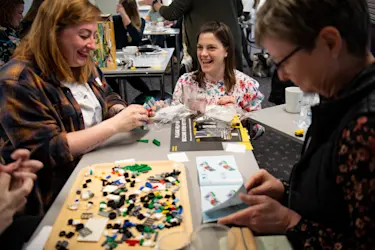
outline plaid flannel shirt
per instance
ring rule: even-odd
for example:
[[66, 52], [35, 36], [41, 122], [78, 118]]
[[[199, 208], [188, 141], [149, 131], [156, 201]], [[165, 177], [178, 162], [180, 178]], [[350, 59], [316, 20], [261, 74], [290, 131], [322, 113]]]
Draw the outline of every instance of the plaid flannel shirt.
[[[74, 158], [69, 149], [67, 138], [67, 133], [85, 129], [82, 113], [79, 105], [68, 88], [51, 75], [50, 77], [42, 77], [39, 69], [29, 62], [18, 59], [14, 59], [0, 69], [0, 155], [4, 163], [12, 162], [10, 155], [16, 148], [25, 148], [31, 151], [31, 158], [43, 162], [44, 168], [38, 172], [37, 187], [45, 209], [49, 207], [78, 163], [79, 158]], [[116, 104], [127, 104], [111, 88], [106, 82], [102, 72], [98, 69], [89, 79], [88, 83], [101, 105], [103, 119], [109, 118], [109, 109]]]

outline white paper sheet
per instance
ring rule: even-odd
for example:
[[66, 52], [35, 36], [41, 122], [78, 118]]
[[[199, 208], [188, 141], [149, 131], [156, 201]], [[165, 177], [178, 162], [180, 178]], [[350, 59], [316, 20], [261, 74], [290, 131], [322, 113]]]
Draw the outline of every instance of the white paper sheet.
[[246, 146], [244, 144], [234, 143], [228, 143], [226, 147], [225, 151], [230, 152], [241, 153], [245, 153], [246, 151]]
[[168, 159], [173, 161], [180, 162], [188, 162], [189, 160], [185, 152], [180, 152], [182, 153], [172, 153], [167, 155]]

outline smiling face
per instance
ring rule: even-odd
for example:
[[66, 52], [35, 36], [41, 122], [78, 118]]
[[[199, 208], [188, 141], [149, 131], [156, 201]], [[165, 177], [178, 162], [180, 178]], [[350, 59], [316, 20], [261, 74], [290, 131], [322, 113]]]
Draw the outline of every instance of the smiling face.
[[87, 62], [91, 51], [95, 49], [95, 42], [96, 22], [87, 23], [69, 26], [63, 29], [58, 35], [58, 46], [63, 56], [71, 68], [84, 66]]
[[213, 33], [202, 33], [199, 37], [197, 47], [197, 55], [202, 71], [206, 74], [214, 75], [215, 74], [225, 67], [225, 59], [227, 56], [227, 50], [219, 40], [215, 36]]
[[14, 10], [14, 14], [11, 21], [11, 25], [15, 28], [18, 28], [22, 19], [23, 15], [22, 14], [24, 10], [24, 4], [18, 4]]

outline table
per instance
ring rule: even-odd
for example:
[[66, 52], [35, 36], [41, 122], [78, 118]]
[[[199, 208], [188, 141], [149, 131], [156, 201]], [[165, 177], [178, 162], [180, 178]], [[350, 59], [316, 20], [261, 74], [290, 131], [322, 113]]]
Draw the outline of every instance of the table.
[[[150, 28], [150, 25], [146, 24], [146, 27], [144, 31], [144, 35], [152, 35], [156, 36], [160, 35], [165, 36], [175, 36], [176, 52], [177, 50], [176, 56], [177, 54], [177, 73], [179, 73], [180, 67], [180, 45], [179, 41], [180, 29], [176, 28], [169, 28], [165, 27], [160, 29], [161, 30], [154, 30]], [[176, 82], [172, 81], [172, 88], [174, 88], [174, 85], [175, 83]]]
[[[117, 66], [117, 68], [113, 70], [103, 70], [104, 76], [107, 78], [115, 78], [119, 80], [120, 94], [123, 99], [127, 102], [127, 97], [125, 89], [125, 85], [126, 77], [136, 76], [141, 77], [161, 77], [161, 87], [160, 85], [161, 93], [161, 97], [164, 98], [165, 88], [164, 76], [169, 63], [171, 64], [172, 80], [174, 82], [173, 63], [172, 59], [174, 48], [162, 48], [166, 53], [159, 55], [149, 55], [150, 61], [154, 58], [163, 58], [157, 66], [153, 65], [144, 65], [147, 66], [153, 66], [149, 68], [139, 68], [132, 70], [121, 66]], [[124, 58], [124, 53], [121, 51], [116, 51], [116, 58], [120, 59]], [[135, 56], [134, 59], [134, 63], [137, 64], [137, 59], [138, 61], [146, 59], [142, 56]]]
[[[112, 162], [125, 159], [133, 158], [136, 160], [148, 161], [167, 160], [167, 154], [169, 153], [170, 135], [171, 130], [169, 126], [162, 129], [152, 129], [147, 135], [145, 131], [130, 134], [126, 133], [116, 136], [107, 141], [105, 145], [98, 149], [83, 156], [83, 157], [73, 172], [56, 199], [35, 231], [31, 239], [33, 239], [42, 228], [47, 225], [53, 225], [71, 188], [74, 183], [76, 177], [82, 168], [98, 163]], [[200, 200], [193, 197], [200, 197], [198, 181], [198, 174], [196, 168], [195, 158], [199, 156], [232, 155], [234, 154], [223, 151], [195, 151], [186, 153], [190, 161], [185, 164], [187, 172], [188, 186], [193, 219], [193, 227], [195, 228], [201, 223], [201, 217]], [[258, 165], [251, 150], [244, 154], [240, 153], [235, 155], [237, 165], [245, 179], [246, 179], [259, 169]], [[267, 236], [265, 237], [257, 237], [257, 244], [260, 246], [259, 249], [272, 249], [273, 247], [279, 249], [292, 249], [284, 236]], [[151, 143], [146, 144], [142, 143], [134, 143], [134, 141], [143, 137], [151, 140], [155, 138], [161, 142], [161, 146], [157, 147]], [[282, 248], [279, 246], [285, 246]]]
[[305, 136], [301, 137], [295, 136], [295, 132], [298, 128], [296, 123], [300, 117], [299, 113], [295, 114], [289, 113], [285, 111], [285, 104], [279, 105], [271, 107], [252, 112], [249, 119], [254, 123], [258, 123], [278, 133], [280, 133], [297, 142], [303, 144]]

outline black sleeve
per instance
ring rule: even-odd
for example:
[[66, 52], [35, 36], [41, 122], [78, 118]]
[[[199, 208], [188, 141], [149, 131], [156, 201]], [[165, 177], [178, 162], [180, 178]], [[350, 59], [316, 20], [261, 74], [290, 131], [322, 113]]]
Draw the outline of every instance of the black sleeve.
[[142, 17], [141, 20], [141, 26], [139, 31], [131, 22], [127, 27], [127, 30], [131, 38], [132, 39], [131, 44], [135, 46], [139, 46], [142, 40], [143, 34], [145, 27], [145, 21]]
[[243, 14], [243, 5], [242, 0], [236, 0], [237, 12], [238, 17], [242, 16]]
[[176, 20], [183, 16], [185, 13], [189, 11], [192, 5], [192, 0], [175, 0], [168, 6], [162, 6], [159, 11], [160, 15], [167, 20], [172, 21]]

